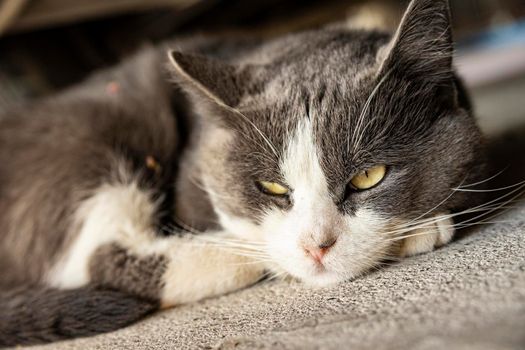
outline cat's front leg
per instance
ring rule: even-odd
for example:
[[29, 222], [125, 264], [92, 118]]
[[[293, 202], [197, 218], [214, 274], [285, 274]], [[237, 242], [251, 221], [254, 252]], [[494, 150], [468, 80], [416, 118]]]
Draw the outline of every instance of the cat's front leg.
[[183, 236], [159, 237], [154, 233], [153, 219], [155, 212], [155, 206], [149, 193], [132, 184], [104, 185], [91, 197], [81, 204], [77, 212], [77, 223], [78, 231], [72, 243], [47, 276], [48, 285], [63, 289], [75, 288], [90, 285], [113, 288], [136, 296], [158, 301], [162, 307], [167, 307], [190, 302], [234, 291], [257, 282], [263, 275], [264, 267], [258, 261], [248, 257], [248, 253], [235, 251], [220, 243], [222, 239], [227, 240], [227, 233], [221, 232], [209, 235], [209, 239]]
[[408, 233], [406, 238], [401, 242], [400, 257], [406, 257], [429, 252], [440, 246], [447, 244], [453, 237], [455, 230], [453, 220], [446, 215], [449, 213], [443, 213], [432, 218], [425, 219], [423, 224], [418, 225], [418, 228]]
[[[264, 266], [256, 260], [234, 251], [226, 247], [220, 247], [195, 237], [169, 237], [154, 240], [138, 249], [114, 242], [100, 247], [93, 256], [89, 265], [90, 283], [106, 287], [116, 288], [120, 290], [128, 291], [133, 294], [158, 300], [162, 307], [170, 307], [228, 293], [256, 283], [263, 276]], [[214, 240], [227, 234], [219, 233], [210, 235]]]

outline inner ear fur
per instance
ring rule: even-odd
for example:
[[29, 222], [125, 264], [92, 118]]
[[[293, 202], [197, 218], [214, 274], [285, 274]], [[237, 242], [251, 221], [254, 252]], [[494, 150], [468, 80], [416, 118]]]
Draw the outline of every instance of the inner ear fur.
[[238, 75], [242, 75], [240, 69], [227, 63], [202, 56], [193, 54], [188, 54], [177, 51], [170, 51], [169, 56], [172, 73], [175, 80], [186, 91], [191, 94], [204, 99], [209, 99], [216, 103], [227, 105], [231, 107], [235, 106], [242, 94], [242, 90]]
[[189, 96], [199, 114], [229, 128], [238, 126], [246, 118], [236, 108], [247, 91], [248, 87], [252, 80], [252, 72], [255, 68], [249, 65], [239, 66], [200, 55], [183, 53], [175, 50], [169, 52], [170, 70], [175, 83]]

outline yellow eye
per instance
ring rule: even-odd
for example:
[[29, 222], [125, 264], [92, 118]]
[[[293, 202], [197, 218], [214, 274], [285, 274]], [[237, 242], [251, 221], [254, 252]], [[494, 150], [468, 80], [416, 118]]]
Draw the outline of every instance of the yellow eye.
[[377, 185], [384, 177], [386, 173], [386, 165], [379, 165], [368, 169], [359, 173], [351, 179], [351, 183], [356, 189], [360, 190], [364, 190], [369, 189]]
[[263, 181], [259, 181], [258, 183], [262, 191], [270, 195], [283, 196], [288, 194], [289, 190], [285, 187], [277, 183], [273, 182]]

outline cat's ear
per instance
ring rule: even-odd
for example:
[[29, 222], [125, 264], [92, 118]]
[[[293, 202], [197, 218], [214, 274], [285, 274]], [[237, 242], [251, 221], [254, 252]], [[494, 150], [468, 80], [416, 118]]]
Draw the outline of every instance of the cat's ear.
[[453, 79], [452, 59], [453, 51], [453, 43], [451, 27], [451, 18], [448, 0], [412, 0], [409, 5], [394, 36], [389, 44], [380, 54], [379, 58], [381, 62], [380, 74], [400, 74], [409, 79], [424, 79], [428, 82], [433, 82], [440, 84]]
[[175, 83], [183, 89], [186, 94], [190, 97], [199, 113], [212, 118], [226, 125], [238, 123], [239, 119], [235, 107], [238, 104], [244, 93], [246, 81], [248, 80], [248, 67], [237, 67], [228, 63], [204, 57], [199, 55], [187, 54], [176, 51], [169, 52], [170, 68]]

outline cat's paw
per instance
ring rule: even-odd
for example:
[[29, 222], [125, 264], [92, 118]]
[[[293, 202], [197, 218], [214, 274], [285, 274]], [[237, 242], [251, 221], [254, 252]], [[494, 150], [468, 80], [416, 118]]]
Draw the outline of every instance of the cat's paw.
[[407, 236], [410, 236], [403, 240], [400, 251], [400, 257], [406, 257], [429, 252], [440, 246], [447, 244], [453, 237], [455, 230], [453, 220], [450, 218], [442, 218], [443, 215], [438, 215], [435, 222], [430, 222], [429, 224], [410, 232]]
[[[193, 239], [185, 240], [179, 237], [170, 237], [164, 241], [168, 244], [164, 253], [167, 261], [167, 265], [162, 278], [163, 291], [161, 297], [161, 307], [165, 308], [197, 301], [211, 297], [218, 296], [244, 288], [256, 283], [264, 277], [266, 264], [257, 257], [251, 257], [249, 252], [237, 248], [233, 243], [240, 245], [239, 241], [231, 241], [231, 246], [220, 244], [219, 235], [214, 235], [207, 239]], [[222, 235], [223, 240], [227, 240], [226, 235]]]

